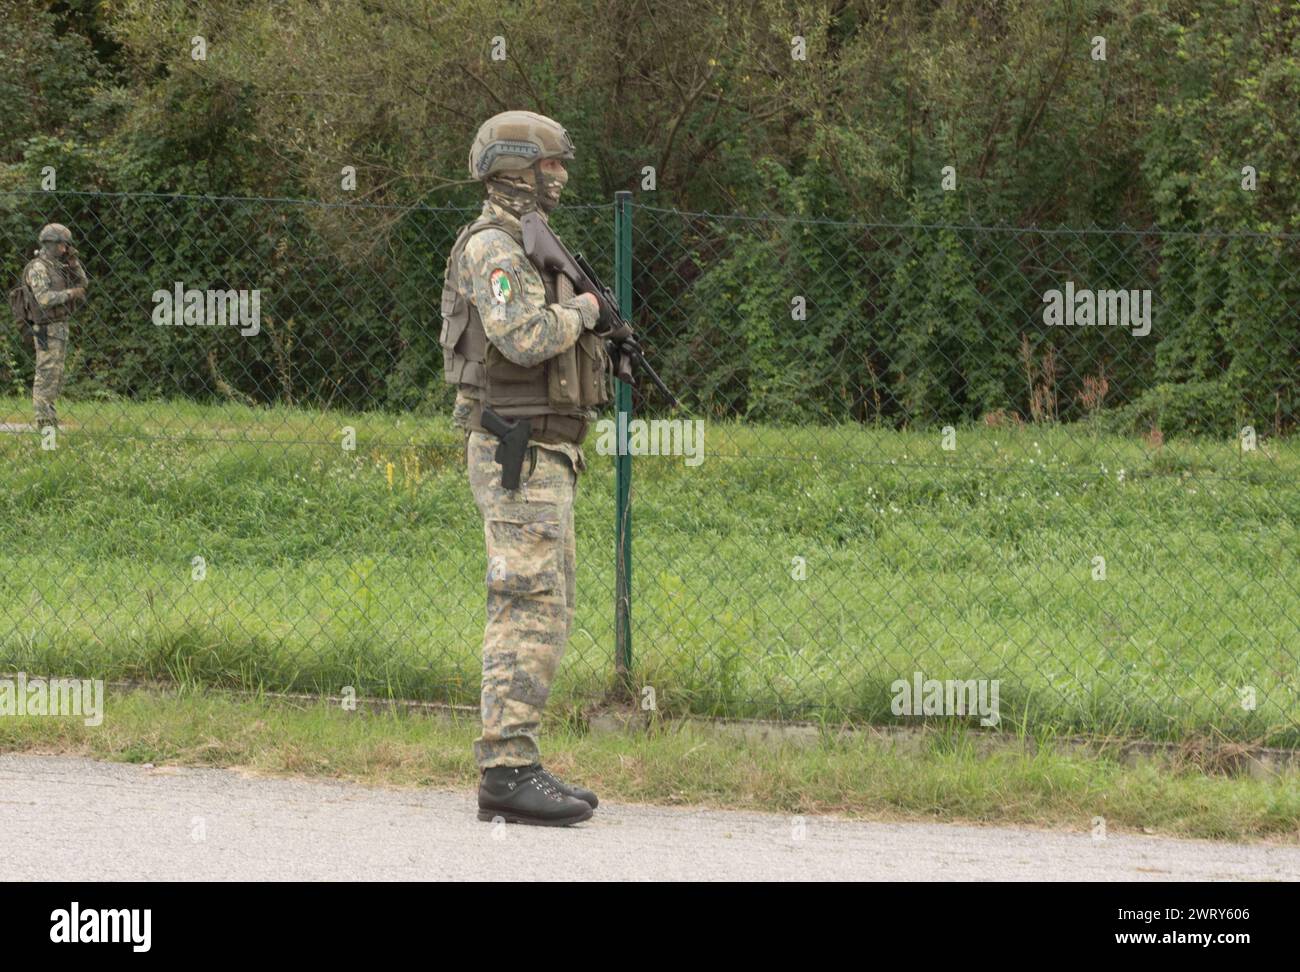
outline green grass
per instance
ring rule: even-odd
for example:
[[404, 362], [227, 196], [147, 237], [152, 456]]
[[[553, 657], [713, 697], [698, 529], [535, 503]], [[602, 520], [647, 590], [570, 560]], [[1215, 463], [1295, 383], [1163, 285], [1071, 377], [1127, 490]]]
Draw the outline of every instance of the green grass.
[[[1268, 440], [1244, 456], [1231, 439], [1149, 444], [1072, 427], [960, 428], [955, 453], [941, 450], [939, 434], [853, 426], [782, 428], [709, 421], [703, 465], [660, 456], [635, 459], [634, 652], [637, 685], [651, 685], [664, 712], [893, 721], [890, 684], [919, 670], [930, 678], [999, 678], [1004, 725], [1175, 738], [1207, 736], [1300, 745], [1297, 650], [1300, 640], [1300, 442]], [[482, 527], [459, 465], [460, 442], [445, 418], [198, 405], [67, 401], [58, 449], [43, 452], [36, 434], [0, 434], [0, 668], [108, 678], [161, 677], [232, 686], [373, 694], [474, 703], [484, 603]], [[578, 500], [579, 591], [576, 627], [556, 691], [561, 702], [599, 697], [613, 682], [613, 464], [592, 447]], [[26, 403], [0, 399], [0, 419], [23, 421]], [[1238, 701], [1242, 687], [1254, 688], [1257, 708], [1246, 712]], [[356, 452], [340, 447], [345, 425], [357, 429]], [[1106, 580], [1091, 579], [1096, 556], [1106, 560]], [[196, 555], [207, 562], [204, 580], [191, 577]], [[796, 557], [807, 560], [804, 580], [791, 576]]]
[[[1291, 774], [1262, 779], [1208, 775], [1191, 765], [1175, 770], [1077, 756], [1042, 745], [1033, 756], [1009, 751], [983, 756], [961, 728], [934, 735], [921, 747], [895, 752], [862, 739], [828, 736], [810, 745], [758, 745], [716, 736], [686, 723], [632, 736], [585, 734], [573, 723], [550, 719], [543, 740], [547, 764], [559, 774], [594, 788], [604, 801], [731, 808], [808, 816], [831, 814], [857, 818], [1012, 824], [1087, 832], [1103, 816], [1108, 832], [1142, 832], [1185, 837], [1296, 842], [1300, 817], [1300, 776]], [[351, 780], [376, 785], [473, 788], [477, 778], [469, 748], [478, 731], [477, 720], [432, 718], [401, 713], [346, 712], [324, 703], [299, 704], [191, 691], [118, 693], [107, 691], [103, 724], [89, 729], [76, 718], [16, 717], [0, 719], [0, 751], [74, 755], [134, 763], [235, 767], [256, 773]]]

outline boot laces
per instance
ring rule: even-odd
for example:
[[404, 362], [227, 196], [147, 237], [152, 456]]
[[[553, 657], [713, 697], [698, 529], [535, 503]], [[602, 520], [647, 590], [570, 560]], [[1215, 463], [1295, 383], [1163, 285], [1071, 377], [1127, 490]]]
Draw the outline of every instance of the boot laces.
[[550, 797], [558, 799], [564, 796], [558, 785], [559, 781], [542, 768], [540, 764], [536, 764], [531, 768], [533, 772], [531, 780], [534, 786]]

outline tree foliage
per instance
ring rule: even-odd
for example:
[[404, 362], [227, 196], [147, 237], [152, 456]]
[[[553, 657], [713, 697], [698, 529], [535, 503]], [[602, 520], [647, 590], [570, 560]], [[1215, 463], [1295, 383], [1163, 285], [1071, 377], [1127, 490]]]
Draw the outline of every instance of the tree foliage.
[[[665, 330], [654, 335], [673, 375], [715, 408], [773, 419], [893, 417], [905, 423], [1031, 409], [1021, 354], [1061, 356], [1063, 417], [1080, 414], [1075, 394], [1084, 378], [1109, 372], [1123, 421], [1192, 425], [1266, 413], [1288, 428], [1300, 414], [1294, 242], [1208, 233], [1300, 233], [1299, 3], [1246, 0], [580, 0], [484, 4], [478, 0], [213, 0], [123, 0], [51, 4], [0, 0], [0, 94], [14, 110], [0, 114], [0, 189], [36, 188], [42, 166], [55, 165], [63, 189], [294, 197], [374, 204], [368, 209], [321, 206], [297, 214], [322, 249], [312, 260], [343, 280], [360, 264], [403, 289], [402, 306], [436, 302], [446, 232], [421, 207], [472, 203], [480, 195], [464, 168], [475, 127], [492, 112], [520, 106], [561, 118], [579, 146], [567, 201], [594, 204], [631, 189], [641, 206], [720, 214], [771, 214], [825, 221], [813, 224], [656, 217], [640, 221], [637, 289]], [[1160, 329], [1148, 346], [1107, 334], [1088, 344], [1033, 326], [1033, 304], [1061, 266], [1089, 274], [1091, 286], [1121, 286], [1136, 275], [1159, 283]], [[438, 397], [432, 350], [426, 317], [407, 313], [397, 327], [392, 360], [363, 358], [403, 405]], [[1203, 235], [1075, 241], [1062, 252], [1047, 238], [973, 236], [970, 223], [1014, 227], [1160, 227]], [[225, 219], [215, 251], [268, 230]], [[813, 312], [796, 329], [787, 315], [791, 297], [803, 291]], [[357, 191], [342, 188], [342, 167], [356, 167]], [[123, 335], [111, 359], [120, 367], [132, 338]], [[206, 59], [193, 59], [192, 37], [205, 39]], [[1254, 191], [1241, 188], [1246, 166], [1259, 181]], [[941, 187], [946, 165], [955, 173], [956, 190]], [[806, 60], [792, 57], [796, 36], [806, 44]], [[121, 374], [104, 382], [134, 389]], [[343, 373], [316, 375], [343, 386]]]

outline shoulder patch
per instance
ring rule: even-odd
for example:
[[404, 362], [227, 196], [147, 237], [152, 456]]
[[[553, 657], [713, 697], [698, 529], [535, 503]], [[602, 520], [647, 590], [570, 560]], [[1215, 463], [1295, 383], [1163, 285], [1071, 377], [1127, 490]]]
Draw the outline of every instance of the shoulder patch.
[[506, 304], [513, 298], [515, 291], [511, 276], [508, 270], [502, 267], [497, 267], [491, 271], [489, 278], [490, 287], [493, 299], [497, 304]]

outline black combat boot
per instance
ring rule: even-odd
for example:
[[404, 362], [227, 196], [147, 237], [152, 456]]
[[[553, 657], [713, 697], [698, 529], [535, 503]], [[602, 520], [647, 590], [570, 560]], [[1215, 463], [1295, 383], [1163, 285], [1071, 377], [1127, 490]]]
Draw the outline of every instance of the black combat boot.
[[545, 780], [565, 795], [581, 800], [586, 803], [594, 810], [598, 805], [598, 798], [594, 792], [586, 788], [566, 783], [558, 778], [538, 764], [534, 764], [531, 768]]
[[499, 817], [507, 822], [547, 826], [566, 826], [588, 820], [592, 815], [592, 807], [584, 801], [567, 795], [537, 772], [537, 766], [518, 767], [492, 767], [483, 771], [478, 794], [478, 820], [492, 821]]

